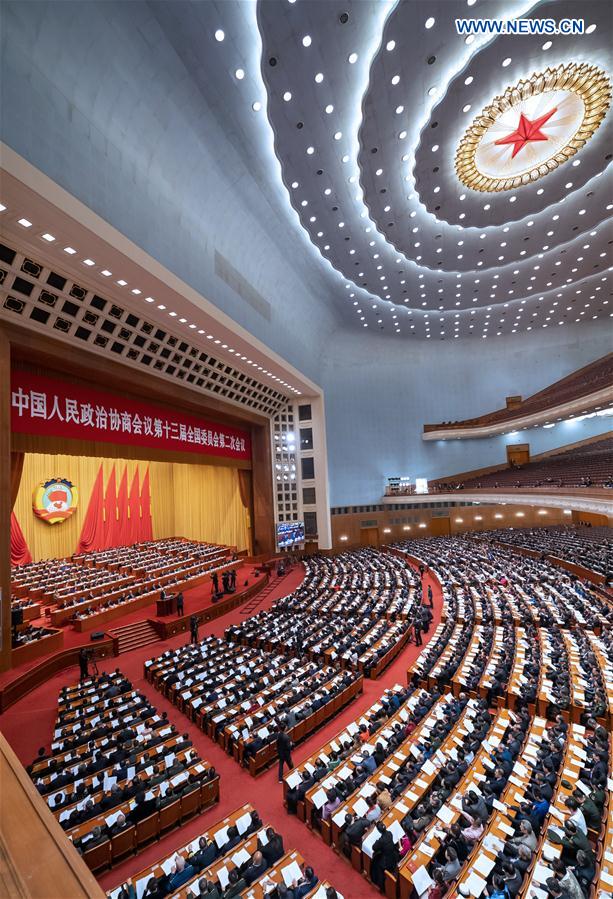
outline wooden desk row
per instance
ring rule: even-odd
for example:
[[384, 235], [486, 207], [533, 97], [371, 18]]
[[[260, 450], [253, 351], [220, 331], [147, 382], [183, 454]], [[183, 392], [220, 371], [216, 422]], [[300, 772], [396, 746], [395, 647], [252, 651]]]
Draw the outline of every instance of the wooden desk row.
[[[213, 780], [200, 784], [200, 788], [191, 792], [134, 825], [127, 828], [89, 851], [84, 847], [83, 858], [91, 871], [97, 871], [116, 864], [128, 854], [138, 852], [142, 846], [160, 837], [172, 828], [182, 825], [185, 821], [219, 801], [219, 778], [217, 775]], [[90, 832], [94, 826], [105, 827], [105, 816], [92, 819], [69, 834], [69, 838], [74, 839]], [[129, 812], [129, 802], [113, 810], [113, 814], [122, 811], [126, 816]], [[111, 815], [107, 811], [106, 818]]]
[[[237, 826], [240, 835], [250, 827], [252, 814], [255, 810], [251, 804], [247, 803], [191, 840], [180, 848], [174, 851], [165, 861], [161, 860], [140, 870], [130, 878], [138, 895], [141, 888], [146, 885], [151, 877], [159, 878], [168, 873], [176, 857], [181, 856], [185, 861], [191, 855], [198, 851], [200, 837], [205, 837], [207, 843], [215, 842], [219, 850], [223, 849], [224, 839], [227, 843], [227, 831], [230, 826]], [[191, 885], [201, 877], [206, 876], [209, 880], [214, 880], [211, 866], [201, 872], [192, 880], [185, 884], [182, 890], [188, 892]], [[116, 899], [122, 885], [121, 883], [107, 893], [109, 899]], [[247, 841], [248, 837], [230, 851], [233, 855], [237, 855]], [[215, 865], [226, 860], [225, 854], [216, 859]]]

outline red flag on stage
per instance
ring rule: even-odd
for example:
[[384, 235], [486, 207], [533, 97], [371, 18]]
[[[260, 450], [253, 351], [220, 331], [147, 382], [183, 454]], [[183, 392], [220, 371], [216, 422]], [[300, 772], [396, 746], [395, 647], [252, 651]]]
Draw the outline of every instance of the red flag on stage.
[[128, 512], [127, 466], [125, 465], [117, 496], [117, 541], [116, 545], [125, 545], [130, 543], [130, 524]]
[[76, 548], [77, 554], [99, 550], [105, 548], [104, 494], [103, 487], [103, 469], [101, 464], [92, 490], [86, 514], [84, 519], [78, 544]]
[[11, 565], [23, 565], [32, 562], [32, 558], [23, 533], [14, 512], [11, 512], [10, 535], [10, 555]]
[[104, 500], [104, 545], [108, 548], [119, 545], [117, 538], [118, 534], [117, 519], [117, 509], [116, 480], [115, 467], [113, 466], [106, 489]]
[[140, 533], [140, 494], [139, 473], [138, 466], [135, 471], [130, 490], [128, 503], [129, 517], [129, 539], [126, 541], [131, 544], [138, 542]]
[[141, 522], [140, 541], [151, 541], [153, 538], [152, 529], [151, 506], [149, 471], [149, 466], [147, 468], [143, 482], [141, 497]]

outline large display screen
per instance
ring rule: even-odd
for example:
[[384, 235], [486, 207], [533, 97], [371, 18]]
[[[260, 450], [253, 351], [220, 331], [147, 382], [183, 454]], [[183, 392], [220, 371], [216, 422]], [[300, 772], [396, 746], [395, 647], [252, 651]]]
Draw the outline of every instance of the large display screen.
[[304, 522], [284, 522], [277, 524], [277, 544], [279, 548], [291, 546], [304, 543], [305, 539]]

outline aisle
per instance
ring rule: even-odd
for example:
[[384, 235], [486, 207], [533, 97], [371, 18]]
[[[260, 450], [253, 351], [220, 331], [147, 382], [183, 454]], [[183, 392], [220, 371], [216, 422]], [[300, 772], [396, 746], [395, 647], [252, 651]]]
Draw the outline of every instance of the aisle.
[[[158, 643], [110, 661], [103, 666], [106, 671], [118, 666], [131, 678], [135, 687], [147, 695], [159, 711], [165, 711], [181, 732], [187, 732], [197, 750], [220, 774], [220, 803], [178, 830], [173, 831], [134, 858], [129, 859], [98, 877], [103, 889], [109, 889], [158, 859], [169, 856], [218, 820], [248, 801], [257, 808], [265, 824], [270, 824], [282, 834], [286, 848], [299, 848], [306, 862], [313, 865], [320, 879], [329, 879], [347, 899], [371, 899], [377, 894], [375, 889], [296, 818], [287, 814], [282, 802], [282, 786], [277, 783], [276, 766], [254, 780], [149, 684], [143, 678], [143, 663], [145, 659], [185, 642], [187, 636], [182, 635], [166, 643]], [[60, 687], [76, 680], [76, 668], [54, 678], [4, 715], [1, 729], [25, 765], [32, 760], [38, 746], [48, 744], [57, 706], [57, 694]], [[294, 750], [293, 762], [299, 764], [376, 701], [386, 687], [406, 682], [406, 670], [423, 648], [409, 644], [378, 681], [365, 681], [364, 693], [324, 727]], [[303, 580], [302, 566], [277, 583], [261, 607], [268, 609], [274, 600], [292, 591]], [[243, 618], [240, 607], [201, 629], [201, 635], [221, 635], [227, 626]], [[428, 639], [441, 618], [442, 598], [438, 583], [426, 576], [423, 585], [432, 584], [434, 596], [434, 618]]]

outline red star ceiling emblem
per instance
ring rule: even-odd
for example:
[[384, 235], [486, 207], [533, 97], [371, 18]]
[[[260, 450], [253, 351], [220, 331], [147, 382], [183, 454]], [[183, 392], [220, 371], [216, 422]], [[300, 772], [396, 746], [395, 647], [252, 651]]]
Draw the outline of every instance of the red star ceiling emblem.
[[557, 112], [557, 108], [555, 108], [542, 116], [532, 121], [527, 118], [523, 113], [521, 113], [517, 130], [510, 134], [495, 141], [496, 145], [514, 144], [511, 158], [514, 158], [523, 147], [528, 143], [534, 141], [545, 141], [550, 138], [540, 130], [545, 123]]

